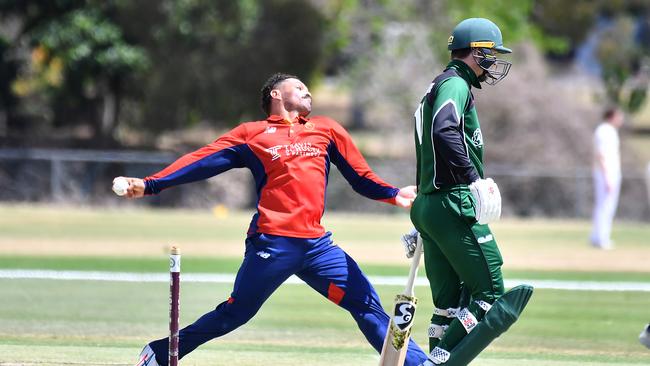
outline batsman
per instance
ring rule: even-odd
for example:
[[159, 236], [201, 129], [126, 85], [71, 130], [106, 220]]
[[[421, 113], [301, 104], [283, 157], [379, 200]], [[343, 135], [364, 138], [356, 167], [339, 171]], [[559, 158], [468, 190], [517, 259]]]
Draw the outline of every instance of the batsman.
[[511, 63], [499, 58], [501, 54], [512, 53], [509, 48], [504, 47], [500, 29], [488, 19], [472, 18], [463, 21], [456, 26], [448, 40], [448, 48], [451, 52], [451, 60], [444, 71], [433, 80], [415, 113], [415, 134], [418, 194], [411, 211], [411, 220], [423, 239], [426, 274], [430, 283], [434, 308], [428, 333], [430, 352], [426, 365], [467, 365], [495, 338], [506, 330], [514, 323], [532, 295], [532, 287], [523, 284], [505, 293], [501, 269], [503, 261], [494, 236], [487, 224], [500, 218], [501, 200], [499, 189], [493, 180], [485, 177], [483, 163], [484, 143], [471, 88], [481, 88], [481, 83], [493, 85], [507, 76]]

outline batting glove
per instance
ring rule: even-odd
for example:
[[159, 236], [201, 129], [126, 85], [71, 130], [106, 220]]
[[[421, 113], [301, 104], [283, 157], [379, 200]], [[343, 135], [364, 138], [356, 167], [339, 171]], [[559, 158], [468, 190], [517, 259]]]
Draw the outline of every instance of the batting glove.
[[495, 182], [490, 178], [485, 179], [479, 179], [470, 184], [469, 188], [475, 200], [475, 215], [476, 219], [479, 224], [486, 224], [498, 220], [501, 214], [501, 197], [500, 192]]
[[415, 252], [417, 245], [417, 240], [419, 233], [414, 227], [409, 233], [405, 234], [401, 237], [402, 244], [404, 245], [405, 252], [408, 259], [412, 258]]

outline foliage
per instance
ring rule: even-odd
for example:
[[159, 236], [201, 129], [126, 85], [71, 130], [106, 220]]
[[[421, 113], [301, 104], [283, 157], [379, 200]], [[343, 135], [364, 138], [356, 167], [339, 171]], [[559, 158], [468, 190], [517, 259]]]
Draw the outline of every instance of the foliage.
[[[204, 0], [186, 1], [174, 1], [169, 0], [161, 3], [150, 25], [151, 33], [138, 35], [151, 53], [154, 66], [151, 73], [147, 74], [143, 88], [144, 100], [144, 116], [138, 126], [158, 131], [168, 128], [179, 128], [202, 121], [216, 122], [231, 126], [237, 124], [241, 118], [259, 118], [261, 114], [258, 91], [266, 78], [275, 72], [282, 71], [295, 74], [309, 82], [319, 67], [322, 54], [322, 16], [317, 10], [301, 0], [276, 0], [259, 3], [253, 1], [235, 2], [217, 2]], [[128, 13], [143, 12], [141, 3], [133, 3], [125, 8]]]
[[555, 45], [556, 39], [547, 39], [545, 35], [539, 31], [536, 25], [530, 22], [529, 18], [533, 7], [534, 1], [530, 0], [512, 1], [503, 0], [493, 1], [457, 0], [450, 0], [446, 2], [449, 9], [449, 15], [454, 21], [454, 25], [464, 19], [472, 17], [479, 17], [488, 18], [498, 25], [503, 35], [505, 45], [520, 42], [530, 42], [542, 44], [548, 47], [563, 47], [560, 45]]
[[559, 0], [534, 1], [531, 17], [534, 22], [541, 31], [557, 42], [544, 48], [551, 54], [556, 57], [565, 57], [570, 55], [580, 42], [584, 41], [586, 36], [592, 27], [598, 14], [600, 1], [584, 0], [577, 0], [570, 2]]
[[[2, 114], [2, 118], [6, 121], [15, 121], [15, 110], [18, 103], [18, 99], [11, 89], [11, 83], [17, 78], [18, 72], [18, 63], [11, 58], [10, 52], [11, 48], [8, 40], [0, 36], [0, 110]], [[11, 126], [4, 126], [0, 125], [0, 133]]]
[[33, 41], [43, 48], [43, 52], [50, 54], [52, 59], [60, 58], [66, 68], [89, 76], [102, 75], [113, 77], [132, 71], [138, 71], [146, 69], [147, 59], [143, 50], [126, 43], [119, 28], [115, 24], [104, 18], [98, 9], [79, 9], [65, 15], [57, 22], [50, 22], [33, 33]]
[[107, 2], [91, 0], [60, 0], [48, 1], [31, 0], [22, 2], [0, 1], [0, 15], [5, 20], [18, 22], [20, 28], [13, 39], [8, 39], [8, 52], [21, 61], [18, 77], [1, 80], [3, 85], [11, 85], [13, 92], [23, 106], [22, 111], [26, 119], [42, 119], [41, 127], [62, 127], [80, 125], [94, 126], [92, 134], [98, 139], [110, 142], [116, 135], [118, 123], [145, 131], [161, 131], [203, 121], [233, 125], [241, 118], [256, 118], [260, 115], [258, 90], [265, 79], [273, 72], [282, 71], [296, 74], [308, 81], [318, 74], [322, 64], [324, 18], [318, 10], [303, 0], [238, 1], [176, 0], [145, 0], [136, 2], [117, 0]]
[[17, 53], [22, 46], [30, 55], [22, 72], [12, 83], [15, 94], [28, 100], [33, 96], [42, 95], [53, 112], [52, 123], [56, 126], [76, 125], [80, 123], [92, 125], [97, 142], [109, 142], [117, 125], [120, 103], [126, 81], [133, 75], [146, 69], [148, 61], [145, 51], [130, 44], [124, 39], [122, 31], [109, 17], [113, 6], [91, 1], [60, 0], [52, 2], [3, 2], [0, 6], [6, 18], [11, 15], [22, 19], [20, 32], [14, 43]]
[[[205, 122], [223, 129], [245, 119], [256, 119], [263, 115], [258, 106], [260, 84], [273, 72], [280, 71], [296, 74], [308, 83], [320, 81], [324, 76], [336, 76], [352, 89], [354, 126], [367, 127], [376, 121], [378, 126], [387, 126], [388, 116], [403, 115], [419, 85], [411, 81], [428, 76], [448, 58], [446, 43], [450, 31], [460, 20], [470, 17], [487, 17], [500, 26], [507, 46], [531, 42], [553, 58], [568, 60], [601, 17], [609, 17], [624, 27], [604, 36], [599, 58], [610, 97], [634, 111], [645, 102], [647, 80], [640, 73], [647, 62], [648, 50], [635, 49], [622, 14], [642, 19], [650, 9], [645, 0], [578, 0], [569, 2], [557, 0], [497, 0], [488, 2], [472, 0], [414, 0], [405, 2], [392, 0], [252, 0], [230, 1], [194, 0], [26, 0], [20, 1], [0, 0], [0, 118], [0, 136], [22, 131], [23, 138], [37, 129], [47, 136], [52, 129], [69, 131], [78, 126], [90, 126], [93, 142], [131, 139], [129, 131], [153, 135]], [[377, 105], [390, 111], [378, 120], [366, 113]]]
[[602, 74], [608, 100], [622, 107], [630, 112], [636, 112], [642, 107], [647, 95], [648, 83], [650, 76], [650, 48], [640, 46], [635, 38], [635, 23], [630, 17], [620, 17], [614, 21], [612, 26], [605, 30], [598, 48], [598, 57], [601, 62]]
[[615, 104], [632, 113], [641, 109], [646, 99], [648, 81], [650, 77], [650, 48], [647, 41], [650, 36], [650, 2], [639, 0], [578, 0], [569, 2], [558, 0], [548, 0], [534, 3], [533, 19], [544, 32], [562, 41], [567, 47], [549, 49], [551, 55], [562, 58], [571, 57], [580, 43], [584, 41], [589, 31], [597, 37], [598, 46], [594, 55], [600, 66], [602, 80], [605, 86], [607, 102]]

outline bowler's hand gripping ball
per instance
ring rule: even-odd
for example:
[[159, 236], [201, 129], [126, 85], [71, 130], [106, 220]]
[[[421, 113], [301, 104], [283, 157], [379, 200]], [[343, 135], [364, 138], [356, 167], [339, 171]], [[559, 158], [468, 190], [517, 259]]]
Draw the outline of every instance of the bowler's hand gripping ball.
[[129, 183], [126, 178], [120, 177], [114, 179], [112, 189], [115, 193], [116, 195], [121, 196], [125, 195], [127, 192], [128, 187], [129, 189]]

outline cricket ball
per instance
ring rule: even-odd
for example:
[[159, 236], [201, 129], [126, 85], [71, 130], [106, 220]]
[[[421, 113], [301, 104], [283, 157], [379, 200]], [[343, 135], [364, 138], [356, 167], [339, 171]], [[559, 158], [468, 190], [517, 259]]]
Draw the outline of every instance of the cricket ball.
[[129, 186], [127, 179], [122, 177], [118, 177], [113, 180], [113, 184], [112, 189], [115, 193], [116, 195], [121, 196], [125, 195]]

